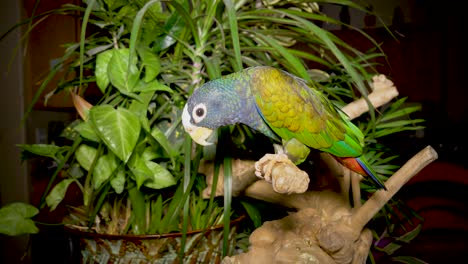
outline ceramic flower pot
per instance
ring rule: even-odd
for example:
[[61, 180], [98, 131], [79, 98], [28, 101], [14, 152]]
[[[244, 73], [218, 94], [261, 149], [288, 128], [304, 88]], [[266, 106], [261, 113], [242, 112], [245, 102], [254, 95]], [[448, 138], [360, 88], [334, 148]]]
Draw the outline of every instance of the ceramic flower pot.
[[[179, 254], [181, 247], [182, 233], [174, 233], [158, 235], [117, 235], [101, 234], [80, 230], [82, 229], [66, 224], [65, 229], [71, 236], [79, 241], [81, 259], [80, 263], [117, 263], [121, 264], [132, 263], [150, 263], [154, 264], [158, 263], [181, 263], [178, 253]], [[223, 231], [223, 226], [219, 225], [208, 229], [188, 232], [186, 238], [184, 259], [182, 263], [221, 263], [222, 257]], [[239, 217], [231, 222], [231, 230], [229, 236], [229, 253], [233, 252], [235, 246], [236, 230], [239, 223], [244, 217]]]

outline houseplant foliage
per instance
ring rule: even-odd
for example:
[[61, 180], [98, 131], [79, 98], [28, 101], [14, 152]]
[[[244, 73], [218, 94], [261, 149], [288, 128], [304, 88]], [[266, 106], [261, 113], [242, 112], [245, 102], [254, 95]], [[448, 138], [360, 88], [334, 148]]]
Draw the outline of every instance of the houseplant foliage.
[[[79, 6], [70, 4], [43, 14], [35, 14], [28, 20], [30, 32], [42, 19], [54, 14], [79, 14], [82, 21], [80, 43], [68, 43], [63, 56], [43, 82], [27, 113], [43, 93], [52, 77], [61, 74], [61, 80], [53, 93], [69, 93], [73, 98], [80, 116], [62, 133], [69, 143], [64, 145], [20, 145], [25, 157], [40, 156], [52, 159], [56, 166], [38, 209], [47, 205], [52, 211], [63, 200], [70, 185], [77, 184], [83, 195], [82, 207], [72, 209], [71, 217], [75, 222], [89, 227], [97, 232], [119, 234], [148, 234], [204, 228], [223, 222], [228, 230], [231, 213], [230, 169], [231, 157], [217, 155], [218, 166], [224, 162], [225, 191], [223, 209], [218, 208], [213, 194], [207, 202], [199, 199], [200, 183], [196, 180], [198, 162], [204, 155], [202, 149], [194, 147], [180, 125], [180, 113], [188, 95], [202, 83], [249, 66], [268, 65], [283, 68], [304, 79], [317, 89], [321, 89], [339, 105], [368, 94], [370, 80], [374, 72], [372, 60], [383, 55], [379, 52], [364, 53], [352, 47], [318, 25], [324, 23], [342, 24], [320, 12], [321, 1], [312, 2], [294, 1], [217, 0], [170, 1], [88, 0]], [[365, 128], [370, 150], [379, 148], [378, 137], [402, 131], [418, 129], [420, 120], [392, 122], [419, 109], [403, 107], [403, 101], [397, 101], [385, 111], [378, 114], [375, 110], [360, 120], [360, 126]], [[38, 232], [31, 220], [38, 210], [23, 204], [13, 204], [0, 210], [11, 219], [23, 219], [24, 227], [8, 233], [10, 226], [0, 229], [9, 235]], [[234, 127], [221, 131], [224, 138], [231, 138], [240, 149], [245, 142], [234, 137], [243, 131], [249, 137], [256, 136], [244, 127]], [[378, 172], [389, 175], [394, 167], [385, 164], [392, 158], [377, 155], [373, 162], [380, 165]], [[85, 99], [84, 92], [92, 87], [98, 88], [102, 95], [90, 103]], [[361, 10], [365, 9], [349, 1], [323, 1], [331, 4], [346, 5]]]

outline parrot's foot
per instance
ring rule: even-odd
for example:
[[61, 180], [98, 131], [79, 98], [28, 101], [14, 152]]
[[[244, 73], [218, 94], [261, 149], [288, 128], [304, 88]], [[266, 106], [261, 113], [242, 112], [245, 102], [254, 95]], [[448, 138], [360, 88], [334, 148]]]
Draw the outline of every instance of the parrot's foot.
[[299, 169], [283, 152], [279, 154], [267, 154], [255, 163], [255, 175], [260, 178], [264, 179], [266, 181], [271, 183], [274, 190], [279, 193], [304, 193], [308, 188], [310, 179], [307, 173]]

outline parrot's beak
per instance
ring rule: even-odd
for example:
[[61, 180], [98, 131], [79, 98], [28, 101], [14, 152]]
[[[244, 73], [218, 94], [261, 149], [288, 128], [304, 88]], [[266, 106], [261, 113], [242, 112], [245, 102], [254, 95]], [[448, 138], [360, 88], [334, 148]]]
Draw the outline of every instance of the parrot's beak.
[[185, 130], [195, 142], [203, 146], [211, 145], [214, 143], [206, 140], [211, 139], [212, 139], [212, 137], [214, 130], [208, 128], [195, 126], [190, 122], [191, 118], [187, 108], [187, 105], [185, 105], [182, 115], [182, 122]]

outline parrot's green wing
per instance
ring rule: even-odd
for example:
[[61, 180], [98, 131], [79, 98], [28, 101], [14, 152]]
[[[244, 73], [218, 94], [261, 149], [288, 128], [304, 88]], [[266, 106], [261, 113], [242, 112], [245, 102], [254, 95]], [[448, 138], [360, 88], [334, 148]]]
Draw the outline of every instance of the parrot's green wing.
[[344, 113], [339, 112], [331, 102], [320, 92], [309, 88], [304, 81], [285, 72], [271, 67], [258, 67], [251, 70], [251, 88], [256, 101], [257, 107], [262, 117], [275, 133], [285, 140], [294, 138], [309, 147], [330, 153], [339, 157], [355, 157], [361, 155], [363, 138], [362, 132], [348, 120]]

